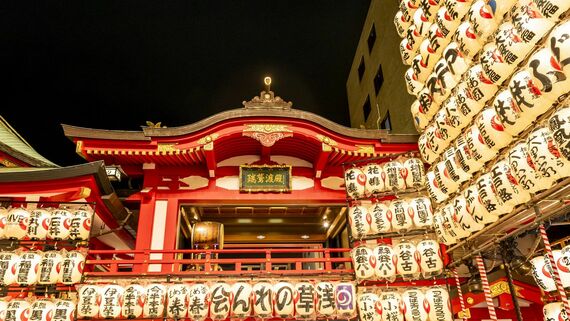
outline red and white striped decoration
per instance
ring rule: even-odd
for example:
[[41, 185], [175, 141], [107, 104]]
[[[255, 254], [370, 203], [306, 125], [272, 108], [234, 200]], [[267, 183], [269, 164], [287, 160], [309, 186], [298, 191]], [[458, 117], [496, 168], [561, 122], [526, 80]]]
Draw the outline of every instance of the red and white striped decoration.
[[570, 307], [566, 293], [561, 281], [557, 265], [553, 255], [552, 249], [543, 223], [539, 227], [541, 235], [545, 248], [548, 259], [552, 268], [552, 273], [562, 302], [567, 316], [570, 312]]
[[493, 304], [493, 300], [491, 296], [490, 288], [487, 276], [486, 270], [483, 259], [480, 254], [476, 256], [477, 265], [480, 275], [483, 287], [484, 292], [489, 313], [491, 320], [498, 321], [495, 309]]
[[[464, 313], [466, 308], [465, 306], [464, 299], [462, 292], [460, 280], [456, 269], [454, 267], [452, 270], [455, 280], [458, 293], [459, 303], [460, 301], [461, 312]], [[462, 318], [464, 321], [468, 319], [465, 318]]]

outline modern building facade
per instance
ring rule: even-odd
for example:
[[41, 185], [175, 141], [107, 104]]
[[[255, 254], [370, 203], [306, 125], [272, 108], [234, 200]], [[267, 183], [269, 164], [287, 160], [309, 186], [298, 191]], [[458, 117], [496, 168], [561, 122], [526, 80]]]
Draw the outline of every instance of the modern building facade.
[[406, 69], [402, 63], [398, 51], [400, 39], [392, 23], [394, 15], [398, 10], [398, 1], [388, 0], [372, 0], [356, 51], [346, 85], [352, 127], [374, 129], [387, 129], [396, 134], [416, 134], [409, 108], [414, 98], [407, 94], [403, 75]]

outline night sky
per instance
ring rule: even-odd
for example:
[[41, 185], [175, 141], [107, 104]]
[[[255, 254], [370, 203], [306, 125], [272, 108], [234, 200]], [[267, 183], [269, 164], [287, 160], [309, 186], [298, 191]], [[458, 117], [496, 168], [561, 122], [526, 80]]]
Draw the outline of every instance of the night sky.
[[299, 109], [311, 111], [348, 127], [349, 123], [345, 84], [369, 5], [370, 0], [210, 1], [35, 1], [0, 1], [0, 52], [2, 87], [0, 114], [41, 154], [60, 165], [75, 164], [84, 161], [75, 154], [73, 145], [63, 134], [60, 123], [96, 128], [136, 130], [148, 120], [171, 127], [192, 123], [221, 111], [242, 107], [241, 102], [253, 98], [263, 87], [263, 76], [270, 75], [273, 79], [272, 90]]

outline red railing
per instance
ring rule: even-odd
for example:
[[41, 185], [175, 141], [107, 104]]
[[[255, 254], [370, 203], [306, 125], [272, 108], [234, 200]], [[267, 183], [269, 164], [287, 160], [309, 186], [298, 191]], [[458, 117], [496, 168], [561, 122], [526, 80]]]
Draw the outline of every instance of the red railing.
[[279, 249], [236, 249], [214, 250], [89, 250], [84, 276], [89, 277], [125, 277], [158, 276], [173, 276], [188, 277], [209, 275], [210, 276], [246, 276], [255, 275], [278, 276], [312, 275], [316, 276], [331, 275], [353, 275], [354, 272], [349, 254], [350, 249], [339, 248], [328, 249], [277, 248]]

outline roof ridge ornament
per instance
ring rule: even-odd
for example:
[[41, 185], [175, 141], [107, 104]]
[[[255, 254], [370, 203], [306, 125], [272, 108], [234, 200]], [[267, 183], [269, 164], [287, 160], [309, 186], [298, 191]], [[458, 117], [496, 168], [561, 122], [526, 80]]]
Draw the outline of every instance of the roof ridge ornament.
[[271, 77], [265, 77], [264, 82], [266, 86], [265, 90], [261, 91], [260, 95], [255, 97], [249, 101], [243, 101], [242, 103], [246, 109], [275, 109], [290, 110], [293, 102], [288, 102], [284, 101], [281, 97], [275, 96], [274, 92], [270, 90], [270, 86], [272, 81]]

